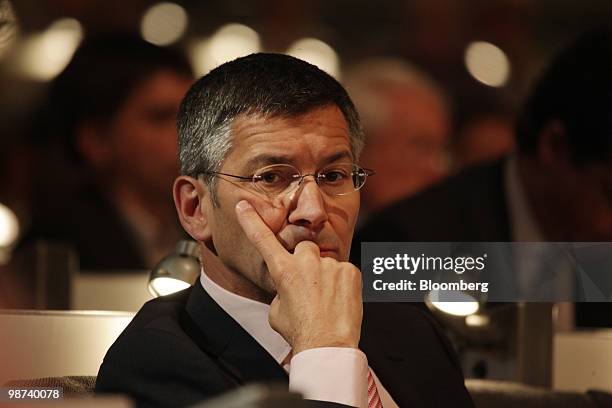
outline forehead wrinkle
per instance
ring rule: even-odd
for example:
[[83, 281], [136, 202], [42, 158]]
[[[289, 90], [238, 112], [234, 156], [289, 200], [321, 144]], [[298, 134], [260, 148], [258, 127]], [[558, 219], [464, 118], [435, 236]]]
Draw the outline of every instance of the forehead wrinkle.
[[[275, 115], [256, 112], [257, 113], [245, 113], [240, 115], [233, 120], [231, 126], [232, 135], [236, 135], [239, 132], [243, 133], [245, 140], [254, 136], [270, 134], [276, 132], [278, 126], [284, 126], [289, 129], [300, 127], [305, 123], [311, 124], [316, 123], [317, 125], [335, 129], [339, 131], [350, 143], [351, 137], [347, 122], [342, 113], [337, 107], [333, 107], [339, 113], [342, 118], [342, 124], [338, 125], [322, 119], [319, 115], [332, 107], [327, 106], [312, 110], [303, 114], [294, 116]], [[276, 123], [269, 123], [273, 121]]]
[[352, 163], [354, 159], [351, 152], [347, 150], [341, 152], [335, 153], [328, 156], [322, 161], [324, 165], [325, 164], [332, 163], [338, 161], [342, 159], [349, 159]]
[[280, 116], [279, 117], [267, 115], [260, 113], [243, 113], [232, 120], [231, 129], [232, 134], [243, 133], [245, 139], [259, 134], [265, 135], [265, 134], [274, 132], [274, 128], [270, 129], [270, 125], [268, 121], [272, 119], [283, 121], [287, 119]]
[[[296, 167], [303, 161], [309, 161], [318, 165], [325, 165], [345, 157], [352, 162], [353, 158], [350, 142], [350, 136], [343, 116], [342, 122], [320, 118], [321, 110], [316, 110], [303, 115], [292, 117], [273, 116], [258, 114], [243, 115], [233, 121], [232, 126], [234, 145], [232, 150], [240, 149], [242, 156], [237, 160], [246, 159], [241, 167], [243, 171], [256, 169], [273, 164], [290, 164]], [[329, 143], [323, 150], [319, 148], [318, 140], [314, 143], [308, 139], [322, 137]], [[332, 151], [329, 155], [324, 153]], [[286, 132], [286, 136], [281, 135]], [[316, 158], [326, 155], [322, 158]]]
[[[267, 166], [277, 164], [290, 164], [295, 166], [296, 162], [292, 156], [286, 155], [280, 155], [263, 153], [249, 159], [245, 165], [245, 169], [252, 170], [258, 169]], [[352, 155], [348, 150], [331, 154], [327, 156], [320, 161], [321, 166], [322, 166], [346, 159], [350, 160], [352, 163]]]

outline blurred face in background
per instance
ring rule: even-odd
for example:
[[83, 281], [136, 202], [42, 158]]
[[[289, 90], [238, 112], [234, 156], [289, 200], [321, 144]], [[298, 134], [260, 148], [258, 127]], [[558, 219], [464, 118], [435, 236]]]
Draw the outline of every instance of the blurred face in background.
[[[534, 193], [540, 202], [540, 217], [545, 219], [544, 227], [548, 239], [563, 241], [612, 241], [612, 167], [611, 163], [595, 162], [578, 165], [562, 159], [552, 164], [547, 164], [547, 177], [540, 181], [540, 191]], [[534, 171], [529, 174], [533, 178]]]
[[96, 128], [99, 137], [93, 137], [97, 142], [81, 142], [81, 147], [90, 163], [98, 173], [102, 174], [107, 184], [122, 183], [131, 189], [135, 189], [148, 198], [154, 199], [168, 195], [175, 177], [178, 175], [177, 150], [176, 115], [181, 101], [192, 82], [192, 79], [169, 70], [160, 70], [141, 81], [134, 89], [110, 121]]
[[584, 226], [584, 228], [578, 236], [579, 240], [608, 241], [612, 241], [612, 164], [599, 162], [589, 164], [575, 172], [574, 183], [577, 191], [575, 197], [582, 197], [582, 199], [575, 200], [575, 204], [578, 208], [576, 212], [577, 216], [575, 222], [576, 226]]
[[539, 225], [547, 239], [553, 241], [612, 241], [612, 159], [602, 160], [584, 156], [582, 162], [577, 161], [574, 155], [575, 148], [568, 141], [568, 137], [561, 122], [553, 121], [544, 127], [539, 136], [537, 152], [531, 155], [526, 153], [519, 154], [522, 166], [522, 181], [527, 188], [530, 201], [533, 205]]
[[376, 181], [363, 186], [362, 200], [368, 211], [377, 210], [390, 204], [404, 197], [409, 196], [436, 182], [447, 174], [448, 166], [447, 149], [450, 130], [450, 120], [447, 109], [438, 96], [426, 90], [413, 87], [398, 87], [381, 90], [383, 100], [386, 105], [386, 118], [373, 129], [365, 129], [367, 140], [361, 161], [364, 167], [371, 168], [377, 172]]
[[490, 115], [483, 115], [473, 119], [460, 131], [455, 149], [454, 164], [457, 169], [468, 167], [476, 164], [499, 159], [513, 152], [515, 148], [514, 132], [513, 125], [511, 120], [500, 116]]

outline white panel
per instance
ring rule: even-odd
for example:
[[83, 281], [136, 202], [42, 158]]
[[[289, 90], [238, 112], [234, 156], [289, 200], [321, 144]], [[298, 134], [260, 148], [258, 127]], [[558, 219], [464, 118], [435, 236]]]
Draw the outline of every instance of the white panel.
[[71, 310], [104, 310], [134, 312], [138, 311], [145, 302], [153, 298], [148, 289], [149, 271], [133, 271], [113, 272], [87, 272], [76, 275], [73, 279], [71, 290]]
[[557, 390], [583, 392], [589, 389], [598, 389], [612, 392], [612, 330], [602, 330], [598, 331], [558, 333], [554, 336], [553, 375], [553, 388]]
[[87, 375], [96, 375], [107, 350], [132, 319], [134, 314], [105, 312], [88, 312], [20, 311], [10, 312], [0, 312], [0, 385], [12, 379], [27, 379], [52, 376]]

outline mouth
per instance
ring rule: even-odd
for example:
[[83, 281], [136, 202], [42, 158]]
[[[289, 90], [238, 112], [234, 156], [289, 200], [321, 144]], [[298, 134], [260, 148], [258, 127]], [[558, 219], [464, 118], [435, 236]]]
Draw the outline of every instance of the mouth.
[[[337, 258], [338, 256], [338, 250], [335, 248], [328, 247], [324, 246], [320, 246], [318, 245], [321, 258], [322, 257], [328, 257]], [[295, 251], [295, 247], [291, 248], [287, 248], [287, 251], [293, 255]]]
[[338, 258], [338, 254], [337, 250], [328, 249], [324, 250], [325, 249], [320, 249], [320, 256], [323, 257], [328, 257], [336, 259]]
[[294, 254], [295, 252], [295, 248], [301, 243], [299, 242], [308, 241], [314, 243], [319, 249], [320, 257], [328, 257], [336, 259], [340, 259], [340, 246], [338, 240], [331, 235], [327, 234], [316, 234], [311, 231], [307, 231], [303, 229], [299, 229], [297, 230], [293, 230], [284, 237], [280, 234], [276, 235], [279, 241], [289, 253]]

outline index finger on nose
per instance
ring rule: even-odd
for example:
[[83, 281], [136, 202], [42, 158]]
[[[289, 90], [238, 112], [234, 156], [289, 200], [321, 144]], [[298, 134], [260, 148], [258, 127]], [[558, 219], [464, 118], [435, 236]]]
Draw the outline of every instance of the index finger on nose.
[[241, 200], [235, 207], [238, 221], [249, 240], [259, 252], [270, 269], [275, 259], [282, 257], [288, 256], [289, 252], [283, 247], [274, 234], [261, 218], [252, 205], [245, 200]]

